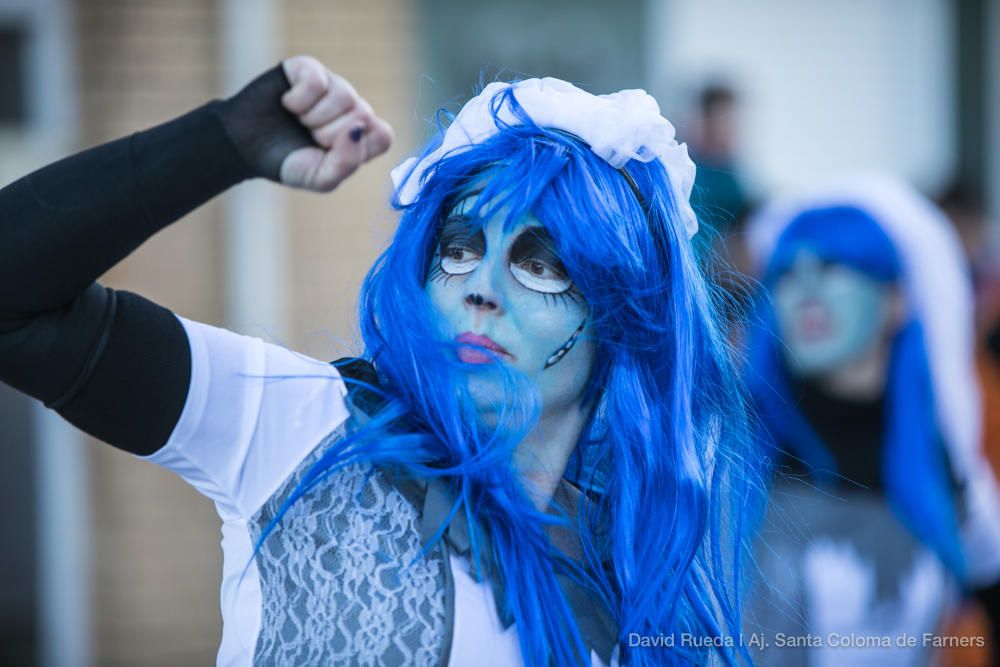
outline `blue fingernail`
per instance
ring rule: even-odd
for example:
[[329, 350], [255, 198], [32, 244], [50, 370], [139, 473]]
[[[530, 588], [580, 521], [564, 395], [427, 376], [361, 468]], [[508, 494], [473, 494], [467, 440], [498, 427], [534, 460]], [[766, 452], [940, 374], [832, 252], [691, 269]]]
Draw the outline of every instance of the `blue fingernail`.
[[360, 141], [364, 131], [364, 127], [356, 127], [350, 131], [349, 136], [351, 140], [356, 143]]

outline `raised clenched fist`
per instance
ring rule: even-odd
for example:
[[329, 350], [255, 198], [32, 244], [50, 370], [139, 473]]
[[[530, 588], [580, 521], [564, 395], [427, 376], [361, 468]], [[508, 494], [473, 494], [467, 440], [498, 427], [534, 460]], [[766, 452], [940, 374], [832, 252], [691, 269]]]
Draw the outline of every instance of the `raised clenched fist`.
[[364, 162], [385, 152], [393, 141], [393, 131], [389, 124], [376, 116], [370, 104], [359, 95], [347, 80], [330, 71], [314, 58], [307, 56], [297, 56], [284, 61], [283, 68], [291, 87], [282, 97], [282, 105], [298, 118], [299, 122], [308, 129], [318, 147], [308, 147], [296, 150], [287, 156], [282, 163], [280, 173], [281, 181], [291, 186], [323, 191], [331, 190]]
[[236, 95], [222, 103], [220, 115], [236, 147], [249, 165], [257, 174], [296, 188], [325, 192], [333, 189], [365, 162], [385, 152], [394, 140], [390, 125], [376, 116], [369, 103], [361, 97], [347, 80], [331, 72], [316, 59], [309, 56], [296, 56], [254, 80]]

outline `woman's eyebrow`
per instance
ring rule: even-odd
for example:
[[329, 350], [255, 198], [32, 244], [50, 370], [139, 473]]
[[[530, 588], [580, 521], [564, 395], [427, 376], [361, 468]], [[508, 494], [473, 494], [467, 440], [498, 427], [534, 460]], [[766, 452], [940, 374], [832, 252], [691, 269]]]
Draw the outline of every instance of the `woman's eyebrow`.
[[542, 244], [546, 244], [552, 248], [556, 247], [554, 241], [546, 228], [539, 225], [533, 225], [524, 228], [518, 235], [514, 242], [516, 243], [521, 241]]
[[473, 223], [472, 218], [461, 214], [452, 214], [442, 221], [439, 228], [439, 237], [471, 236], [477, 231], [482, 232], [481, 228]]
[[485, 252], [486, 242], [485, 235], [481, 226], [475, 225], [469, 217], [463, 216], [453, 216], [444, 221], [438, 232], [438, 245], [440, 249], [450, 244], [461, 244], [481, 252]]
[[559, 258], [554, 241], [546, 228], [541, 226], [531, 226], [524, 229], [512, 243], [510, 253], [512, 259], [521, 259], [531, 256], [542, 255], [547, 258], [558, 262]]
[[448, 208], [448, 213], [444, 216], [447, 218], [454, 216], [464, 216], [467, 208], [465, 205], [470, 199], [477, 196], [482, 193], [483, 189], [482, 187], [468, 191], [462, 194], [460, 198], [454, 201]]

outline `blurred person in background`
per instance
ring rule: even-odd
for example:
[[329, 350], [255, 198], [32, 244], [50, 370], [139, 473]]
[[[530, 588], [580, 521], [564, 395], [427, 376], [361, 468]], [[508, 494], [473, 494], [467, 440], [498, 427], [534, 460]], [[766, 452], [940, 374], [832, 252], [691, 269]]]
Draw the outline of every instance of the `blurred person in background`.
[[[1000, 477], [1000, 268], [996, 238], [991, 234], [989, 220], [982, 198], [975, 194], [975, 188], [956, 181], [935, 201], [951, 221], [960, 239], [971, 269], [975, 308], [975, 349], [976, 367], [982, 398], [983, 422], [982, 435], [983, 451], [996, 476]], [[966, 600], [948, 628], [952, 633], [970, 636], [982, 635], [988, 632], [989, 620], [976, 600]], [[947, 651], [943, 665], [978, 665], [972, 649]], [[996, 646], [997, 634], [994, 629], [992, 643]]]
[[[959, 589], [975, 592], [986, 605], [995, 626], [1000, 616], [1000, 494], [979, 446], [980, 405], [973, 367], [972, 291], [958, 238], [940, 211], [903, 183], [885, 175], [849, 178], [770, 204], [750, 223], [750, 247], [763, 276], [749, 344], [748, 384], [759, 409], [764, 447], [776, 467], [768, 513], [756, 553], [762, 577], [749, 597], [747, 623], [766, 636], [821, 637], [820, 645], [774, 646], [762, 652], [763, 665], [925, 664], [947, 639], [942, 625]], [[830, 646], [830, 634], [863, 638], [859, 646]], [[897, 637], [916, 637], [914, 646], [897, 645]], [[980, 647], [984, 637], [966, 637]], [[938, 634], [938, 644], [924, 633]]]
[[698, 168], [693, 201], [695, 208], [702, 220], [711, 225], [723, 236], [743, 221], [748, 203], [737, 160], [737, 143], [739, 100], [734, 89], [727, 85], [718, 83], [704, 86], [698, 96], [698, 116], [691, 151], [692, 156]]
[[[0, 190], [0, 378], [110, 444], [176, 473], [213, 500], [223, 521], [222, 641], [219, 664], [539, 665], [686, 664], [749, 658], [738, 644], [740, 563], [763, 490], [747, 430], [744, 397], [690, 241], [699, 226], [689, 203], [695, 168], [653, 99], [639, 90], [597, 97], [553, 78], [487, 86], [421, 154], [396, 168], [394, 205], [403, 212], [396, 235], [365, 280], [359, 302], [364, 358], [325, 364], [262, 341], [182, 318], [142, 297], [101, 287], [94, 280], [159, 230], [239, 181], [260, 176], [294, 187], [328, 192], [390, 144], [392, 132], [348, 83], [311, 58], [297, 57], [261, 76], [232, 98], [208, 104], [176, 120], [57, 162]], [[700, 639], [696, 644], [663, 643], [684, 633]]]
[[936, 201], [954, 225], [961, 241], [971, 269], [975, 306], [976, 361], [982, 393], [984, 418], [983, 439], [984, 450], [996, 474], [1000, 475], [1000, 269], [998, 240], [991, 232], [991, 225], [982, 199], [973, 193], [973, 189], [956, 182]]
[[750, 269], [743, 229], [751, 204], [746, 192], [737, 159], [740, 101], [735, 88], [723, 83], [711, 83], [700, 89], [698, 96], [697, 114], [691, 149], [692, 157], [698, 167], [692, 199], [693, 206], [702, 221], [709, 227], [710, 236], [703, 244], [704, 258], [720, 285], [729, 295], [730, 304], [727, 311], [736, 333], [750, 303], [751, 292], [744, 276]]

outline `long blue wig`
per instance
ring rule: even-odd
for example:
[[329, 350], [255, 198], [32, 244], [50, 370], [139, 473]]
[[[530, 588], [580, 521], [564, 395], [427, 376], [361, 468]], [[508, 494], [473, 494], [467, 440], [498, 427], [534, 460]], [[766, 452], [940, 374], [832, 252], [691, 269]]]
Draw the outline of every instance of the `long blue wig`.
[[[702, 275], [671, 194], [668, 176], [660, 162], [629, 163], [627, 176], [608, 165], [573, 135], [537, 126], [516, 102], [516, 89], [506, 89], [493, 100], [492, 111], [500, 132], [483, 142], [445, 155], [428, 174], [417, 200], [403, 207], [396, 235], [365, 278], [360, 299], [360, 323], [366, 357], [376, 366], [386, 405], [371, 422], [316, 463], [285, 507], [345, 464], [362, 460], [416, 477], [443, 479], [458, 497], [452, 512], [464, 512], [470, 526], [474, 557], [493, 564], [503, 586], [505, 613], [516, 623], [526, 665], [590, 664], [575, 620], [555, 575], [568, 575], [595, 593], [617, 623], [623, 665], [706, 664], [714, 654], [727, 664], [751, 661], [739, 644], [741, 562], [748, 551], [748, 533], [763, 505], [761, 474], [747, 430], [747, 401], [716, 311], [714, 290]], [[425, 291], [440, 222], [455, 201], [474, 188], [481, 189], [475, 208], [465, 213], [481, 225], [499, 215], [508, 225], [531, 212], [548, 229], [568, 273], [587, 302], [596, 344], [595, 363], [585, 395], [592, 413], [577, 448], [575, 470], [567, 470], [585, 489], [576, 518], [537, 511], [512, 464], [513, 449], [537, 420], [543, 406], [531, 382], [499, 364], [481, 370], [456, 362], [453, 332], [444, 331]], [[468, 391], [471, 372], [497, 373], [507, 389], [496, 420], [486, 425]], [[547, 537], [548, 526], [576, 523], [585, 562], [581, 565], [558, 552]], [[628, 648], [632, 635], [675, 638], [676, 648]], [[498, 116], [505, 104], [520, 123], [504, 124]], [[689, 647], [680, 638], [685, 633], [702, 640]], [[424, 154], [441, 143], [439, 135]]]
[[[839, 474], [833, 456], [795, 405], [789, 385], [788, 371], [782, 357], [774, 312], [766, 293], [772, 291], [778, 278], [790, 268], [800, 250], [807, 249], [826, 261], [847, 265], [883, 283], [902, 285], [904, 267], [893, 243], [879, 223], [866, 212], [852, 206], [829, 206], [802, 212], [791, 221], [779, 238], [765, 272], [762, 291], [757, 300], [756, 329], [750, 334], [748, 382], [764, 426], [765, 449], [777, 457], [777, 447], [788, 447], [819, 483], [829, 483]], [[956, 511], [956, 497], [945, 446], [935, 418], [934, 393], [921, 324], [912, 314], [892, 339], [887, 376], [881, 476], [889, 503], [898, 517], [919, 540], [937, 553], [949, 569], [962, 579], [964, 568]]]

